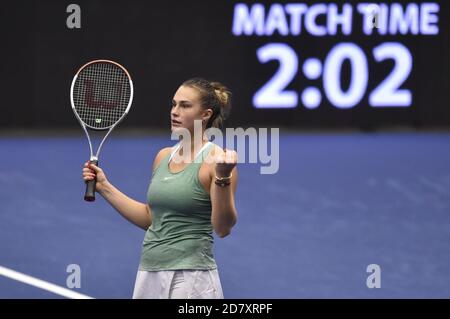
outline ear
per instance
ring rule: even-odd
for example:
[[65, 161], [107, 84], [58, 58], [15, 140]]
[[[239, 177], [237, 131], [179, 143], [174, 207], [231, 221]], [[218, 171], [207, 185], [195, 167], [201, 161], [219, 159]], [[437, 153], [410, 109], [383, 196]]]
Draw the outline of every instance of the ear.
[[209, 109], [204, 110], [202, 114], [202, 121], [206, 122], [205, 123], [211, 118], [213, 114], [213, 110], [211, 108], [207, 108]]

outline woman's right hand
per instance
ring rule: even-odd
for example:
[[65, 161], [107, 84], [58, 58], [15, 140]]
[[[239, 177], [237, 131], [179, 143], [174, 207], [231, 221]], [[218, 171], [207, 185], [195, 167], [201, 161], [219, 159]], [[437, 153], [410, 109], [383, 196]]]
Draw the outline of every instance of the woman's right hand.
[[86, 183], [87, 182], [96, 178], [96, 190], [99, 194], [100, 193], [107, 187], [108, 183], [108, 181], [102, 169], [95, 165], [88, 162], [87, 161], [84, 165], [82, 172], [83, 179]]

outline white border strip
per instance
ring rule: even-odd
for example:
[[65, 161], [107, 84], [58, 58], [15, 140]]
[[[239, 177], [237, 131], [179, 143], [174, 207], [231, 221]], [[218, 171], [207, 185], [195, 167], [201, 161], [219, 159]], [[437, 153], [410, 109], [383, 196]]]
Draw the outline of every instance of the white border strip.
[[92, 297], [78, 293], [66, 288], [53, 284], [37, 278], [32, 277], [28, 275], [15, 271], [11, 269], [0, 266], [0, 275], [2, 275], [9, 278], [29, 285], [34, 286], [53, 293], [61, 296], [73, 299], [94, 299]]

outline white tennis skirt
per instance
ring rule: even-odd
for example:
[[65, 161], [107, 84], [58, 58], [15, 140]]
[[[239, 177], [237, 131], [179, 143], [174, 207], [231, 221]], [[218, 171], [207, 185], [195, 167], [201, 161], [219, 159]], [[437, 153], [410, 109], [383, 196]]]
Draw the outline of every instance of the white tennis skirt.
[[138, 270], [133, 295], [133, 299], [223, 299], [223, 293], [217, 268], [212, 270], [181, 270], [149, 271]]

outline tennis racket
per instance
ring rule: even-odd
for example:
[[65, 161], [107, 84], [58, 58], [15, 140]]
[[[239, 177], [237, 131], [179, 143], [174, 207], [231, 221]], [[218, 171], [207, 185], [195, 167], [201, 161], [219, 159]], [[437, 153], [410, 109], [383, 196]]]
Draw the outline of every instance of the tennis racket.
[[[72, 109], [76, 117], [80, 123], [86, 135], [89, 144], [90, 154], [90, 163], [98, 166], [99, 155], [104, 142], [108, 136], [117, 125], [128, 113], [132, 103], [133, 97], [133, 86], [131, 78], [126, 69], [118, 63], [107, 60], [96, 60], [83, 65], [76, 74], [72, 82], [70, 94]], [[101, 131], [106, 132], [94, 155], [92, 142], [88, 130]], [[87, 182], [84, 199], [87, 201], [95, 201], [96, 178]]]

